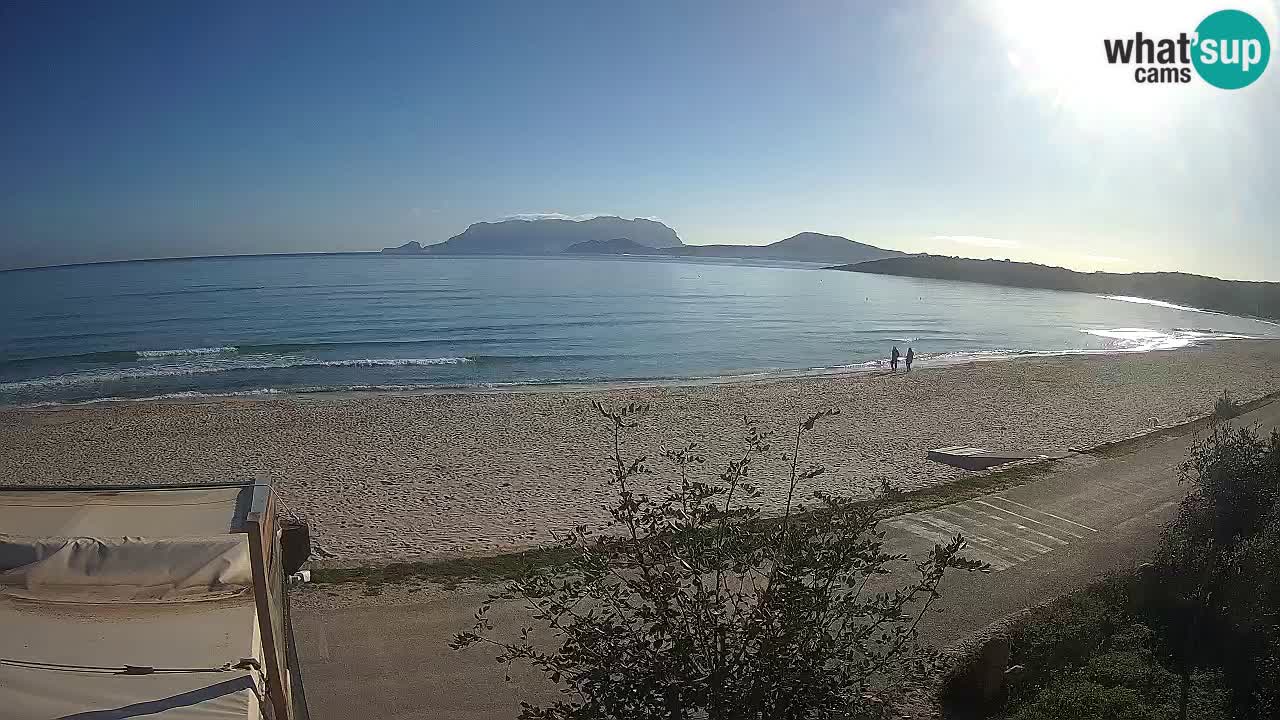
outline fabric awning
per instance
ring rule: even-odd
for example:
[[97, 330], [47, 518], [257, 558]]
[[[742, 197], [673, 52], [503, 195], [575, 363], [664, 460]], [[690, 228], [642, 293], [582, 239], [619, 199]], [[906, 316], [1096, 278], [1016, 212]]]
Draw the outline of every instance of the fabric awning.
[[[251, 598], [214, 602], [101, 606], [57, 604], [2, 598], [0, 610], [0, 717], [27, 720], [74, 718], [78, 720], [112, 720], [137, 717], [170, 720], [256, 720], [260, 717], [259, 694], [265, 691], [260, 672], [252, 669], [220, 669], [246, 658], [261, 659], [255, 612]], [[156, 669], [147, 674], [123, 674], [124, 666]]]
[[0, 720], [124, 720], [261, 720], [266, 689], [248, 536], [242, 530], [253, 489], [251, 485], [165, 489], [7, 490], [0, 494], [0, 706]]

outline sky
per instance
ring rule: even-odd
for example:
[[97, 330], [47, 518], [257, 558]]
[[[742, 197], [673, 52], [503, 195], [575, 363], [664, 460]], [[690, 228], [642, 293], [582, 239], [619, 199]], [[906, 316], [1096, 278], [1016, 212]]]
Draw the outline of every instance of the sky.
[[[802, 231], [824, 232], [898, 250], [1049, 263], [1085, 270], [1179, 270], [1232, 278], [1280, 281], [1280, 91], [1280, 66], [1245, 89], [1226, 91], [1204, 84], [1135, 84], [1132, 67], [1106, 64], [1103, 38], [1186, 33], [1222, 4], [1209, 3], [869, 2], [415, 2], [183, 3], [134, 1], [126, 3], [7, 3], [0, 7], [0, 268], [115, 259], [244, 253], [372, 250], [409, 241], [439, 243], [477, 221], [540, 215], [582, 217], [603, 214], [661, 219], [689, 243], [766, 244]], [[1278, 11], [1275, 0], [1232, 1], [1262, 21], [1275, 43]]]

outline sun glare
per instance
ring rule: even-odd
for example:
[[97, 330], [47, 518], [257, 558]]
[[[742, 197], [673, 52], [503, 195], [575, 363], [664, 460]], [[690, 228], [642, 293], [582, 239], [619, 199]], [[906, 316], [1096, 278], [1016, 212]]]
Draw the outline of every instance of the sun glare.
[[[1206, 15], [1221, 8], [1192, 0], [1166, 0], [1156, 5], [1143, 3], [1087, 2], [1056, 4], [993, 0], [976, 4], [979, 14], [994, 28], [1021, 90], [1042, 97], [1053, 111], [1064, 114], [1083, 130], [1107, 132], [1133, 131], [1139, 134], [1170, 133], [1201, 98], [1206, 89], [1203, 83], [1142, 83], [1134, 81], [1135, 65], [1109, 64], [1104, 51], [1103, 39], [1132, 38], [1139, 31], [1149, 38], [1176, 38], [1182, 31], [1191, 34]], [[1264, 3], [1258, 15], [1268, 27], [1274, 28], [1275, 8]]]

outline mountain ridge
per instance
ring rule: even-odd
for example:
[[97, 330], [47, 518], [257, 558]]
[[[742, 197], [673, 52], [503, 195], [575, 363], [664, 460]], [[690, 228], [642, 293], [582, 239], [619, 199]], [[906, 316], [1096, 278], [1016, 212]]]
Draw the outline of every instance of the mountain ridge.
[[423, 246], [415, 240], [394, 248], [383, 248], [382, 253], [401, 255], [428, 254], [559, 254], [572, 245], [593, 240], [606, 240], [625, 237], [642, 245], [658, 248], [681, 246], [683, 242], [673, 229], [661, 222], [642, 218], [626, 219], [616, 216], [600, 216], [589, 219], [573, 220], [555, 218], [513, 219], [491, 222], [484, 221], [471, 224], [462, 232], [439, 244]]
[[904, 255], [899, 251], [881, 248], [839, 236], [806, 231], [766, 245], [758, 246], [732, 245], [720, 245], [686, 246], [670, 249], [667, 254], [679, 257], [709, 257], [827, 263], [854, 263]]
[[388, 255], [504, 254], [552, 255], [559, 254], [593, 254], [656, 255], [670, 257], [700, 257], [816, 263], [852, 263], [899, 256], [904, 253], [857, 242], [841, 236], [812, 232], [803, 232], [766, 245], [686, 245], [675, 231], [662, 222], [640, 218], [628, 220], [617, 216], [601, 216], [585, 220], [570, 220], [554, 218], [520, 219], [473, 223], [464, 231], [439, 244], [425, 246], [415, 240], [396, 247], [384, 248], [381, 252]]

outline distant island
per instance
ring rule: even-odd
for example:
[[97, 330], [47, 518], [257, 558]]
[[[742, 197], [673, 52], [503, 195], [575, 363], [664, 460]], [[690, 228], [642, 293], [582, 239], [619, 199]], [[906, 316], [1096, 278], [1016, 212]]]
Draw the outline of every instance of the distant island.
[[652, 248], [680, 247], [684, 243], [673, 229], [660, 222], [641, 218], [628, 219], [612, 216], [604, 216], [583, 220], [570, 220], [549, 218], [528, 220], [516, 219], [497, 222], [478, 222], [471, 225], [463, 232], [439, 244], [424, 246], [415, 241], [393, 248], [382, 249], [383, 254], [401, 255], [486, 254], [510, 254], [533, 255], [560, 254], [570, 246], [591, 241], [627, 238], [637, 244]]
[[383, 249], [382, 254], [395, 255], [518, 254], [527, 255], [569, 254], [588, 255], [647, 255], [683, 258], [722, 258], [773, 261], [827, 263], [852, 263], [902, 256], [902, 252], [880, 248], [837, 236], [807, 231], [764, 246], [726, 245], [686, 246], [674, 230], [660, 222], [638, 218], [631, 220], [615, 217], [600, 217], [578, 221], [557, 219], [511, 220], [494, 223], [474, 223], [465, 231], [440, 244], [424, 246], [415, 241], [396, 247]]
[[1138, 297], [1163, 301], [1231, 314], [1280, 320], [1280, 283], [1235, 281], [1177, 272], [1110, 273], [1104, 272], [1083, 273], [1059, 267], [1001, 260], [982, 260], [924, 254], [889, 258], [866, 262], [841, 265], [829, 269], [878, 274], [975, 282], [1006, 286], [1073, 291], [1097, 294]]

